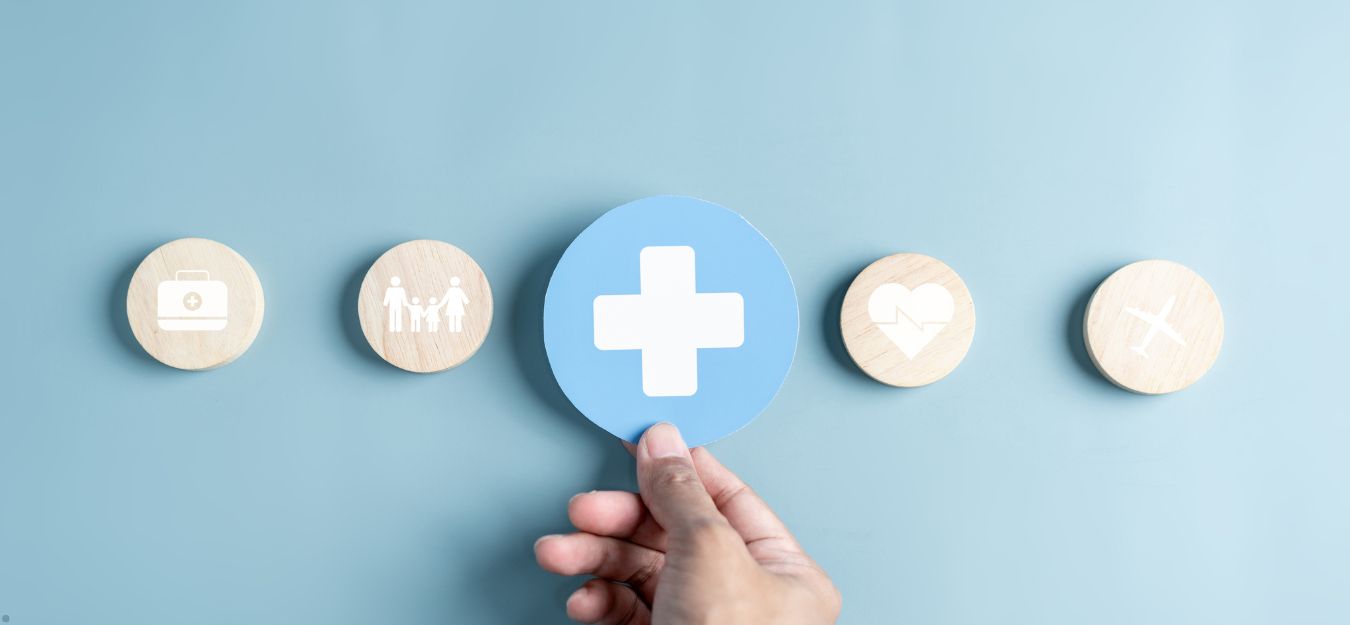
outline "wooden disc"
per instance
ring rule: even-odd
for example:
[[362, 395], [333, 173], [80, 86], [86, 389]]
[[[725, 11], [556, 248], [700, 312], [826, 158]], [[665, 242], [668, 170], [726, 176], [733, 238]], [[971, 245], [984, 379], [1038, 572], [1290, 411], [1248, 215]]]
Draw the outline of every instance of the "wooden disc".
[[166, 365], [185, 370], [211, 369], [229, 363], [244, 353], [253, 342], [262, 324], [264, 313], [264, 296], [261, 284], [251, 265], [230, 247], [215, 241], [199, 238], [184, 238], [166, 243], [149, 254], [139, 265], [132, 277], [127, 296], [127, 314], [134, 337], [150, 355]]
[[841, 331], [847, 351], [858, 366], [869, 376], [886, 384], [899, 387], [918, 387], [942, 379], [961, 363], [973, 340], [976, 320], [972, 296], [960, 276], [943, 262], [921, 254], [903, 253], [885, 257], [872, 263], [855, 278], [844, 297], [840, 317]]
[[1223, 341], [1224, 321], [1218, 298], [1206, 281], [1186, 266], [1167, 260], [1147, 260], [1130, 264], [1114, 272], [1094, 292], [1085, 314], [1084, 333], [1087, 349], [1094, 363], [1106, 378], [1125, 389], [1145, 394], [1163, 394], [1186, 388], [1204, 375], [1217, 358]]
[[458, 366], [474, 355], [485, 340], [492, 321], [493, 301], [488, 280], [478, 264], [465, 252], [450, 244], [432, 240], [417, 240], [400, 244], [385, 252], [368, 271], [362, 283], [358, 304], [358, 316], [365, 336], [375, 352], [391, 364], [408, 371], [423, 373], [440, 371]]

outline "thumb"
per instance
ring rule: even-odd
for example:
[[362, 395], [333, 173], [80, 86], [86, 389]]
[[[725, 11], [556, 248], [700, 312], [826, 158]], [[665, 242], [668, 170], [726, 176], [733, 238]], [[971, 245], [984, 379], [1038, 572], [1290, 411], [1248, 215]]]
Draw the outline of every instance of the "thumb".
[[728, 523], [716, 507], [700, 478], [689, 450], [676, 427], [668, 423], [659, 423], [646, 431], [635, 447], [638, 482], [642, 497], [654, 520], [672, 535], [689, 535], [713, 525]]

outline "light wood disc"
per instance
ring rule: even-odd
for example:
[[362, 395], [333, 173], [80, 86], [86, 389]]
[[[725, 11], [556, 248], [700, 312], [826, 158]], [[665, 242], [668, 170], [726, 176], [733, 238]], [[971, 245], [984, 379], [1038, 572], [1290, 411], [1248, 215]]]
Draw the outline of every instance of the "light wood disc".
[[1125, 389], [1145, 394], [1162, 394], [1184, 389], [1205, 375], [1217, 358], [1223, 342], [1224, 319], [1218, 298], [1208, 283], [1192, 270], [1178, 263], [1165, 260], [1146, 260], [1133, 263], [1116, 271], [1098, 287], [1091, 298], [1085, 315], [1084, 334], [1087, 349], [1094, 363], [1106, 378]]
[[374, 351], [391, 364], [411, 372], [426, 373], [440, 371], [458, 366], [474, 355], [486, 339], [492, 321], [493, 303], [489, 281], [479, 266], [467, 253], [448, 243], [431, 240], [416, 240], [400, 244], [385, 252], [372, 266], [363, 280], [358, 301], [358, 313], [364, 334]]
[[964, 282], [956, 272], [939, 260], [922, 254], [902, 253], [885, 257], [872, 263], [855, 278], [844, 297], [840, 318], [843, 341], [850, 356], [867, 375], [886, 384], [899, 387], [915, 387], [929, 384], [945, 377], [961, 363], [973, 341], [976, 319], [972, 297]]
[[127, 294], [127, 315], [134, 336], [147, 353], [164, 364], [184, 370], [210, 369], [232, 362], [250, 347], [262, 324], [264, 313], [264, 296], [260, 280], [247, 260], [225, 244], [202, 238], [184, 238], [166, 243], [149, 254], [134, 272]]

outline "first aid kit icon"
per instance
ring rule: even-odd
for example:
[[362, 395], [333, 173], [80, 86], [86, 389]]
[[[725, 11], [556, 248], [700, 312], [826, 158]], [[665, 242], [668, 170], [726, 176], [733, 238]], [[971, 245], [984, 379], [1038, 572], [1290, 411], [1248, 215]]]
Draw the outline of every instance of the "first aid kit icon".
[[157, 293], [157, 320], [159, 328], [168, 331], [218, 331], [224, 329], [228, 322], [228, 288], [224, 282], [210, 279], [209, 272], [202, 270], [180, 270], [175, 272], [175, 279], [159, 282]]

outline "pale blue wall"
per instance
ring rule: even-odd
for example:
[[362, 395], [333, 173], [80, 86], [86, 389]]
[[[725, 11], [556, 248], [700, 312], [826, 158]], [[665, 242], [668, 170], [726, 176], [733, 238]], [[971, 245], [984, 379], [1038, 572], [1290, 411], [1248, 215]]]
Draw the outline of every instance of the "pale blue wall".
[[[771, 501], [844, 590], [844, 623], [1344, 623], [1350, 620], [1350, 426], [1344, 404], [1350, 169], [1350, 10], [1346, 2], [759, 2], [84, 2], [0, 0], [0, 265], [5, 271], [0, 364], [0, 610], [16, 625], [35, 623], [556, 623], [574, 580], [556, 580], [533, 568], [533, 537], [565, 527], [563, 504], [577, 490], [630, 485], [626, 453], [561, 399], [543, 358], [539, 315], [544, 282], [565, 244], [606, 208], [657, 192], [701, 196], [742, 212], [777, 246], [797, 282], [803, 323], [798, 359], [781, 395], [757, 422], [713, 449]], [[1163, 399], [1132, 396], [1102, 381], [1083, 353], [1077, 325], [1089, 290], [1115, 267], [1148, 256], [1176, 259], [1200, 271], [1222, 297], [1229, 335], [1217, 365], [1195, 388]], [[966, 363], [941, 384], [900, 392], [867, 380], [847, 362], [832, 325], [848, 279], [872, 258], [903, 249], [939, 256], [962, 274], [976, 297], [980, 328]], [[376, 359], [355, 327], [354, 294], [365, 267], [389, 245], [418, 236], [448, 240], [471, 251], [492, 278], [499, 315], [484, 349], [462, 369], [431, 377], [405, 374]], [[188, 375], [151, 362], [127, 332], [122, 299], [132, 268], [156, 244], [191, 234], [232, 244], [252, 262], [267, 289], [267, 320], [251, 352], [220, 371]]]

